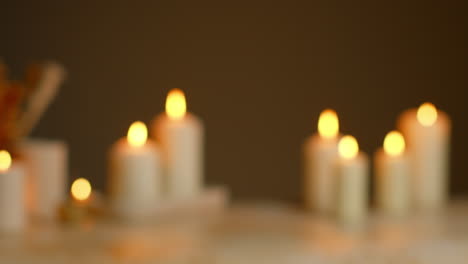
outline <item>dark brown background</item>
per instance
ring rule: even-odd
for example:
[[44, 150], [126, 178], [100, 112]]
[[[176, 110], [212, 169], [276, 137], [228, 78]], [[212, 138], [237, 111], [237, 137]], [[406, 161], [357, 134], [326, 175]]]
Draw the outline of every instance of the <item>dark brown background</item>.
[[300, 196], [300, 146], [305, 137], [315, 130], [318, 113], [325, 107], [335, 108], [339, 113], [343, 130], [356, 136], [365, 152], [371, 153], [380, 145], [386, 132], [392, 129], [397, 115], [403, 110], [429, 100], [451, 115], [454, 123], [452, 192], [459, 194], [468, 191], [468, 170], [465, 153], [468, 148], [466, 90], [468, 86], [468, 71], [467, 10], [465, 4], [449, 1], [390, 1], [386, 4], [380, 1], [333, 3], [329, 1], [166, 1], [149, 1], [143, 4], [132, 1], [122, 4], [112, 1], [44, 1], [2, 1], [0, 8], [0, 54], [17, 76], [30, 60], [54, 59], [64, 64], [69, 72], [69, 77], [58, 97], [33, 135], [67, 139], [71, 149], [71, 177], [89, 177], [99, 188], [104, 188], [106, 152], [110, 144], [125, 134], [130, 122], [139, 119], [147, 122], [163, 108], [166, 93], [170, 88], [179, 87], [186, 91], [189, 109], [203, 118], [207, 129], [207, 182], [228, 184], [237, 198], [260, 198], [298, 200]]

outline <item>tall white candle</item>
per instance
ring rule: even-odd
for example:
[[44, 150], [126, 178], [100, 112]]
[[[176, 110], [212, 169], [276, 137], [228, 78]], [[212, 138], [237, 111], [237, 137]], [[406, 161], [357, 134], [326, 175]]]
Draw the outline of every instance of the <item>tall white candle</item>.
[[402, 132], [406, 139], [411, 160], [412, 186], [412, 192], [415, 206], [420, 209], [434, 209], [441, 208], [447, 200], [448, 196], [449, 166], [449, 156], [451, 125], [449, 117], [443, 112], [437, 110], [431, 103], [424, 103], [417, 109], [411, 109], [403, 113], [399, 119], [398, 126]]
[[65, 142], [57, 140], [33, 139], [28, 139], [20, 143], [19, 148], [21, 154], [24, 158], [27, 171], [26, 179], [27, 191], [27, 204], [32, 216], [40, 220], [50, 220], [56, 218], [60, 206], [66, 199], [67, 189], [66, 189], [68, 174], [68, 148]]
[[174, 89], [169, 92], [166, 102], [166, 113], [159, 114], [154, 121], [152, 133], [161, 146], [165, 168], [165, 184], [167, 196], [171, 199], [180, 200], [189, 199], [200, 194], [203, 180], [203, 152], [204, 130], [202, 122], [194, 115], [186, 112], [186, 103], [184, 93], [178, 89]]
[[121, 139], [114, 145], [110, 151], [110, 158], [109, 177], [108, 182], [110, 190], [110, 201], [113, 212], [121, 218], [132, 219], [150, 216], [156, 209], [156, 203], [160, 194], [161, 183], [160, 180], [160, 158], [157, 146], [151, 140], [147, 140], [147, 127], [141, 122], [135, 122], [130, 126], [127, 137]]
[[409, 190], [410, 186], [409, 163], [408, 157], [405, 152], [405, 142], [403, 136], [398, 131], [393, 131], [388, 133], [384, 140], [384, 144], [383, 149], [379, 149], [375, 155], [375, 179], [377, 207], [385, 214], [399, 216], [403, 215], [408, 211], [410, 203]]
[[337, 115], [335, 111], [328, 109], [323, 111], [320, 115], [318, 123], [318, 133], [311, 136], [306, 140], [303, 146], [304, 164], [304, 191], [305, 203], [307, 208], [323, 212], [331, 212], [334, 207], [334, 188], [335, 180], [333, 166], [337, 156], [337, 150], [339, 123]]
[[21, 231], [24, 227], [26, 223], [25, 189], [25, 181], [23, 168], [21, 164], [14, 162], [13, 164], [10, 154], [6, 151], [1, 149], [0, 154], [0, 232], [8, 232]]
[[351, 136], [344, 136], [339, 142], [338, 149], [339, 155], [336, 166], [336, 172], [337, 188], [336, 188], [337, 202], [336, 212], [340, 222], [347, 226], [352, 226], [361, 224], [367, 214], [368, 206], [368, 193], [369, 169], [367, 156], [363, 153], [359, 151], [359, 147], [355, 138]]

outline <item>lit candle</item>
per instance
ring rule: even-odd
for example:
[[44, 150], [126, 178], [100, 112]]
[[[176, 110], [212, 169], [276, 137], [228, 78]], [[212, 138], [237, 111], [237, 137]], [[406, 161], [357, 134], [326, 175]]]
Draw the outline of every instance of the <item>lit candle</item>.
[[65, 142], [57, 140], [28, 139], [21, 142], [19, 146], [20, 152], [24, 159], [27, 172], [26, 177], [27, 195], [27, 201], [28, 209], [33, 217], [40, 220], [55, 220], [59, 208], [66, 200], [67, 189], [66, 184], [68, 176], [68, 148]]
[[112, 148], [110, 152], [110, 158], [109, 177], [108, 182], [110, 190], [110, 201], [113, 212], [118, 216], [129, 219], [144, 217], [151, 215], [155, 210], [157, 205], [156, 203], [160, 194], [161, 183], [160, 174], [160, 160], [158, 148], [153, 141], [147, 139], [147, 129], [144, 123], [140, 122], [135, 122], [129, 127], [127, 138], [120, 139]]
[[337, 156], [337, 147], [339, 132], [339, 123], [337, 115], [335, 111], [328, 109], [323, 111], [320, 115], [318, 123], [318, 133], [311, 136], [307, 139], [303, 146], [304, 158], [304, 174], [305, 200], [307, 208], [323, 212], [330, 212], [334, 207], [334, 176], [333, 165]]
[[0, 153], [0, 231], [5, 232], [10, 232], [19, 231], [23, 229], [26, 223], [25, 191], [25, 177], [23, 168], [20, 163], [15, 162], [13, 163], [10, 155], [6, 150], [1, 150]]
[[186, 103], [184, 93], [178, 89], [174, 89], [169, 92], [166, 101], [166, 112], [157, 116], [153, 124], [153, 135], [161, 145], [165, 169], [166, 194], [170, 199], [179, 200], [189, 199], [199, 195], [202, 187], [203, 175], [203, 154], [204, 128], [202, 122], [194, 115], [186, 112]]
[[339, 156], [336, 165], [336, 176], [337, 204], [336, 212], [339, 219], [344, 225], [353, 225], [360, 224], [367, 214], [368, 204], [368, 183], [369, 173], [367, 156], [363, 153], [359, 151], [359, 147], [355, 138], [349, 135], [342, 137], [338, 144], [338, 148]]
[[411, 109], [403, 113], [399, 119], [398, 126], [405, 137], [408, 147], [409, 154], [411, 159], [412, 191], [415, 206], [420, 209], [436, 209], [442, 207], [448, 197], [449, 157], [451, 122], [448, 116], [443, 112], [437, 110], [433, 104], [429, 103], [424, 103], [417, 109]]
[[71, 199], [62, 207], [61, 214], [62, 218], [66, 221], [73, 223], [78, 223], [86, 217], [87, 217], [89, 208], [89, 204], [91, 197], [92, 192], [92, 188], [90, 183], [87, 179], [83, 178], [77, 178], [72, 184], [70, 189]]
[[409, 207], [409, 190], [410, 186], [409, 163], [408, 157], [405, 153], [405, 142], [403, 136], [398, 131], [392, 131], [387, 134], [384, 140], [383, 149], [379, 149], [375, 155], [375, 172], [376, 194], [377, 207], [385, 214], [401, 216], [406, 213]]

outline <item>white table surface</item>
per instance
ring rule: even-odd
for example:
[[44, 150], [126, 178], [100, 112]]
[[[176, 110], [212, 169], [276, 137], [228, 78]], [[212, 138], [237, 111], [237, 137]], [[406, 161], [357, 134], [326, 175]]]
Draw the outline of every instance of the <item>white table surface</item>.
[[97, 263], [101, 264], [110, 263], [194, 263], [198, 264], [225, 263], [239, 264], [254, 263], [266, 263], [270, 264], [283, 263], [332, 263], [441, 264], [468, 263], [468, 201], [454, 201], [443, 211], [431, 214], [414, 214], [404, 219], [389, 219], [373, 214], [361, 229], [344, 229], [338, 225], [333, 220], [318, 216], [287, 205], [266, 203], [253, 203], [237, 204], [225, 210], [210, 210], [195, 214], [174, 214], [163, 216], [145, 223], [131, 224], [124, 224], [102, 219], [73, 226], [61, 224], [35, 225], [22, 234], [1, 234], [0, 239], [0, 264], [33, 263]]

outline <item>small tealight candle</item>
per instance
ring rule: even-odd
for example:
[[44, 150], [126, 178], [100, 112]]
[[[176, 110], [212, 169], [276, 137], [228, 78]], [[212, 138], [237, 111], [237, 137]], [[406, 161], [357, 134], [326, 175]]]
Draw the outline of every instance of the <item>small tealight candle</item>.
[[127, 138], [123, 138], [116, 143], [112, 148], [110, 152], [110, 162], [108, 183], [110, 190], [110, 201], [113, 213], [122, 218], [127, 219], [133, 219], [150, 216], [155, 212], [158, 200], [160, 196], [161, 181], [160, 168], [160, 158], [158, 148], [153, 141], [147, 139], [147, 129], [144, 123], [138, 121], [133, 123], [129, 128]]
[[398, 126], [405, 137], [408, 147], [408, 153], [411, 160], [412, 198], [417, 209], [439, 209], [445, 204], [448, 197], [449, 165], [450, 138], [451, 130], [451, 122], [447, 114], [439, 110], [431, 103], [424, 103], [417, 109], [411, 109], [403, 113], [398, 122]]
[[339, 123], [337, 115], [335, 111], [330, 109], [326, 109], [320, 114], [318, 124], [318, 133], [311, 136], [306, 140], [303, 146], [304, 160], [304, 192], [306, 207], [321, 212], [331, 212], [334, 207], [334, 188], [335, 186], [333, 166], [337, 156], [339, 132]]
[[336, 165], [336, 176], [337, 204], [336, 212], [340, 222], [347, 226], [359, 225], [363, 221], [367, 214], [368, 206], [368, 179], [369, 177], [368, 160], [365, 154], [359, 151], [358, 143], [354, 137], [347, 135], [342, 138], [339, 142], [338, 147], [339, 156]]
[[61, 217], [66, 221], [72, 223], [77, 223], [87, 217], [89, 212], [90, 200], [92, 192], [92, 188], [90, 183], [87, 179], [83, 178], [77, 178], [72, 184], [70, 190], [71, 199], [62, 207], [61, 213]]
[[4, 150], [0, 150], [0, 232], [11, 232], [20, 231], [25, 227], [26, 221], [25, 190], [25, 179], [24, 170], [21, 164], [12, 161], [12, 159], [8, 151]]
[[377, 207], [385, 214], [399, 216], [403, 215], [408, 211], [410, 203], [409, 196], [410, 181], [409, 168], [409, 162], [408, 157], [405, 152], [405, 141], [401, 133], [393, 131], [387, 134], [384, 140], [383, 149], [379, 149], [375, 155], [375, 173], [376, 195]]
[[179, 89], [172, 89], [169, 93], [166, 100], [166, 112], [157, 116], [153, 123], [153, 135], [161, 146], [165, 172], [165, 193], [170, 200], [188, 200], [200, 195], [203, 182], [203, 168], [204, 128], [200, 119], [194, 115], [186, 111], [186, 102], [184, 93]]

